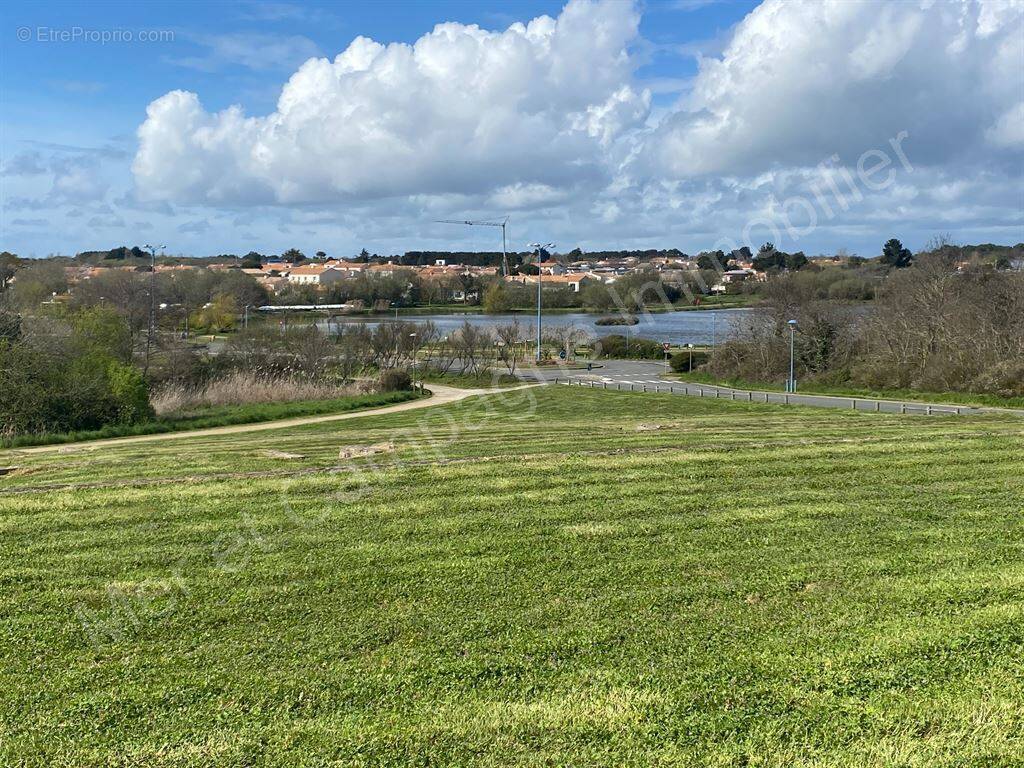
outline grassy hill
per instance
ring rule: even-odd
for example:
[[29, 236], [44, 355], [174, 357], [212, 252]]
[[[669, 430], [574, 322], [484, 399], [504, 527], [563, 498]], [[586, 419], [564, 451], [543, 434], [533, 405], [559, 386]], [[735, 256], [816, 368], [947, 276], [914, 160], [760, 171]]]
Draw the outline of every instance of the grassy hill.
[[1024, 620], [1023, 421], [1015, 417], [903, 417], [549, 387], [412, 412], [282, 430], [28, 456], [0, 451], [0, 464], [21, 467], [0, 480], [0, 670], [0, 765], [407, 765], [1008, 765], [1019, 759], [1024, 738]]

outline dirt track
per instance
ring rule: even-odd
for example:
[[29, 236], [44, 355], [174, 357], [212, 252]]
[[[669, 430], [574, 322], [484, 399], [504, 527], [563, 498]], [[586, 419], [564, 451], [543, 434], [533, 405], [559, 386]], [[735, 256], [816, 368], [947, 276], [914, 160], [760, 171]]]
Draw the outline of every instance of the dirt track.
[[79, 442], [11, 449], [0, 451], [0, 455], [10, 456], [82, 449], [92, 449], [110, 445], [117, 446], [137, 443], [252, 432], [357, 418], [436, 406], [458, 401], [473, 396], [508, 391], [508, 389], [464, 389], [435, 384], [428, 386], [433, 396], [386, 406], [352, 411], [343, 413], [291, 418], [287, 419], [193, 430]]

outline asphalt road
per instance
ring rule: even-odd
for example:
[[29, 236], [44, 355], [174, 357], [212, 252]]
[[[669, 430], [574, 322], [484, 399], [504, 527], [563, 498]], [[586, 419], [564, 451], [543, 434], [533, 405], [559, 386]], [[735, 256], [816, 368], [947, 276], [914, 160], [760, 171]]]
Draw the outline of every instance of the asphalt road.
[[982, 407], [855, 397], [845, 397], [795, 393], [789, 395], [778, 392], [739, 389], [706, 384], [685, 383], [661, 378], [668, 371], [664, 363], [649, 361], [614, 361], [603, 361], [590, 371], [555, 366], [523, 370], [518, 373], [523, 379], [552, 383], [635, 392], [659, 392], [753, 403], [800, 405], [884, 413], [939, 415], [967, 415], [1006, 410]]

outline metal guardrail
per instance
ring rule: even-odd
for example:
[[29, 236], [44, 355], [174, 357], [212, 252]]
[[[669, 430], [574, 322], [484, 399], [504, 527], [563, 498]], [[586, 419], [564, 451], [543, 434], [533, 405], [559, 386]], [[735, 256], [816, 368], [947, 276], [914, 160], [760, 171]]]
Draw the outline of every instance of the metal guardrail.
[[[947, 406], [910, 403], [861, 398], [848, 398], [823, 395], [802, 396], [798, 394], [726, 389], [685, 384], [628, 384], [617, 382], [594, 381], [554, 378], [550, 383], [557, 384], [623, 391], [651, 393], [683, 394], [693, 396], [744, 402], [786, 405], [808, 405], [814, 407], [846, 407], [847, 402], [850, 409], [864, 412], [936, 415], [960, 415], [972, 409], [962, 406]], [[807, 401], [807, 397], [823, 398], [836, 402], [831, 406]], [[882, 410], [883, 404], [895, 406], [888, 410]]]

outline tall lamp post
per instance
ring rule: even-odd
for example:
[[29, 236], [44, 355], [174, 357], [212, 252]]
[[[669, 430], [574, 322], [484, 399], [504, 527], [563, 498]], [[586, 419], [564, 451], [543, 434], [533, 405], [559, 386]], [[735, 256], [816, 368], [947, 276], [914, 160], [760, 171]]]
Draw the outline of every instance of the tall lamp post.
[[[417, 333], [413, 332], [408, 334], [413, 348], [412, 351], [412, 362], [411, 364], [412, 370], [411, 384], [415, 390], [416, 385], [415, 381], [418, 349], [416, 345]], [[420, 388], [422, 392], [422, 383]]]
[[540, 243], [530, 243], [528, 247], [535, 250], [537, 257], [536, 265], [538, 270], [537, 279], [537, 305], [536, 328], [536, 362], [540, 364], [542, 353], [542, 282], [541, 265], [544, 251], [548, 249], [554, 248], [555, 243], [538, 244]]
[[145, 363], [145, 370], [148, 374], [152, 345], [155, 332], [155, 255], [157, 248], [162, 249], [166, 247], [165, 245], [155, 245], [145, 244], [145, 249], [149, 251], [151, 256], [151, 272], [149, 290], [149, 297], [150, 301]]
[[796, 319], [792, 319], [787, 322], [789, 327], [791, 336], [790, 341], [790, 364], [789, 379], [787, 391], [793, 394], [796, 390], [795, 371], [795, 357], [794, 353], [795, 347], [795, 333], [798, 325]]

